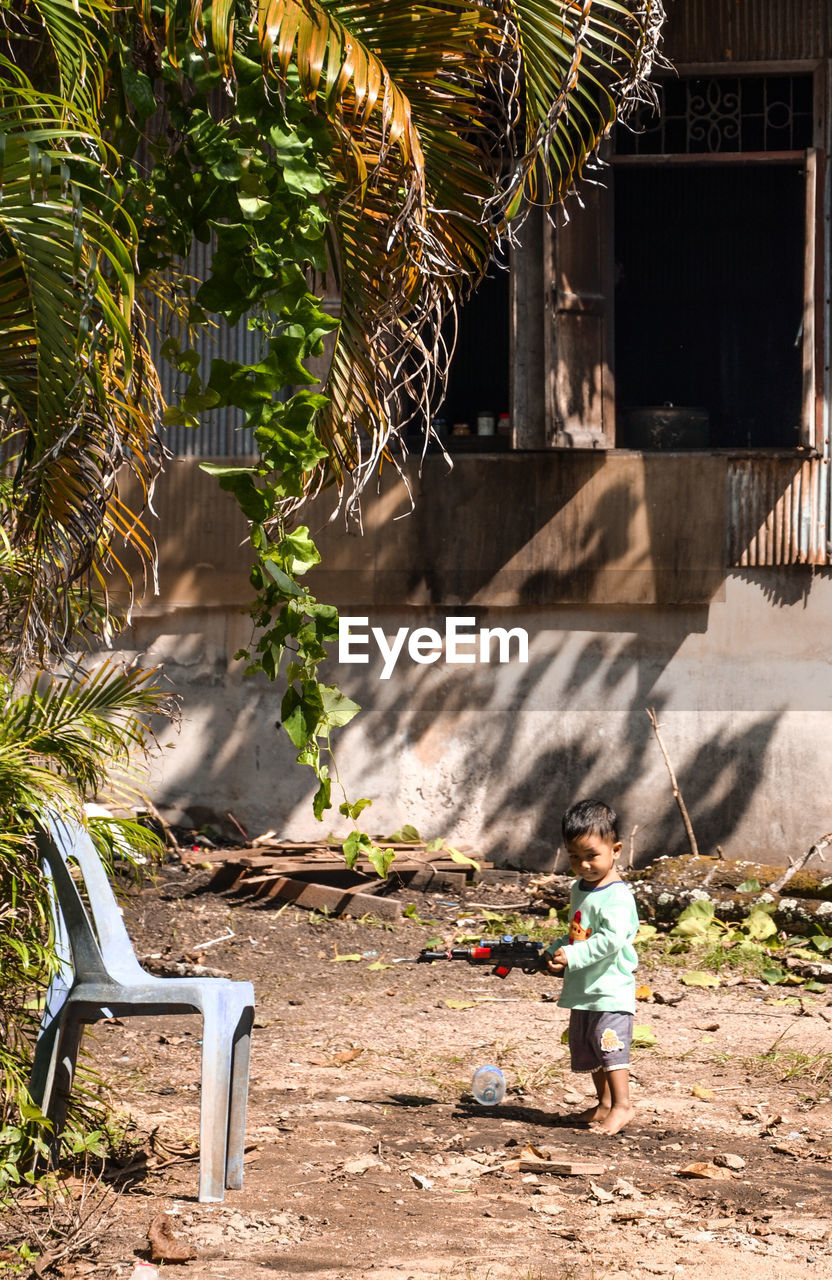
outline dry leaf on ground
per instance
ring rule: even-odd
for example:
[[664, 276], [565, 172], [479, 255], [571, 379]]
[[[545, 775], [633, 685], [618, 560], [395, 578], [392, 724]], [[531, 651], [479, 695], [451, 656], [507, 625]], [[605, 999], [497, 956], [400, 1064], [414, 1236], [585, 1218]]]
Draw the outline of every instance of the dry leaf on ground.
[[151, 1250], [151, 1257], [154, 1262], [184, 1262], [194, 1259], [196, 1255], [193, 1249], [174, 1234], [169, 1216], [163, 1211], [153, 1219], [148, 1230], [148, 1239]]
[[342, 1065], [355, 1060], [362, 1054], [363, 1049], [359, 1048], [353, 1048], [341, 1051], [334, 1054], [331, 1060], [334, 1065]]

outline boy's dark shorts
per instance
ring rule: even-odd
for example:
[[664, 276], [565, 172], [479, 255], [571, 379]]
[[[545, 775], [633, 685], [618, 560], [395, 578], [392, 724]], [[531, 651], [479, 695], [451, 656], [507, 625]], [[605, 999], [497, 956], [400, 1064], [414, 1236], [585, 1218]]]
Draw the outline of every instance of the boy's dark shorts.
[[623, 1012], [573, 1009], [570, 1016], [569, 1029], [569, 1045], [571, 1057], [571, 1071], [576, 1072], [593, 1072], [600, 1069], [609, 1070], [629, 1067], [630, 1049], [633, 1032], [634, 1014]]

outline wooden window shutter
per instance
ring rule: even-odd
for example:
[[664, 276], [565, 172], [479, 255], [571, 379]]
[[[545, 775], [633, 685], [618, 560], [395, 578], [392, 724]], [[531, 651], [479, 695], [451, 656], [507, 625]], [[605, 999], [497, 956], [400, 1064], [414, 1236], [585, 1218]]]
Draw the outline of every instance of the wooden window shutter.
[[615, 404], [613, 366], [614, 259], [613, 248], [613, 172], [611, 166], [603, 171], [603, 185], [582, 183], [579, 189], [583, 209], [571, 200], [568, 223], [560, 213], [557, 226], [549, 236], [551, 290], [549, 300], [550, 313], [546, 327], [546, 416], [548, 445], [560, 448], [612, 448], [615, 443]]
[[825, 181], [825, 154], [811, 147], [807, 152], [805, 170], [806, 194], [806, 221], [804, 267], [804, 304], [802, 338], [803, 364], [803, 387], [801, 420], [799, 438], [802, 446], [823, 451], [824, 424], [823, 419], [824, 319], [817, 305], [824, 292], [823, 279], [824, 237], [823, 196]]

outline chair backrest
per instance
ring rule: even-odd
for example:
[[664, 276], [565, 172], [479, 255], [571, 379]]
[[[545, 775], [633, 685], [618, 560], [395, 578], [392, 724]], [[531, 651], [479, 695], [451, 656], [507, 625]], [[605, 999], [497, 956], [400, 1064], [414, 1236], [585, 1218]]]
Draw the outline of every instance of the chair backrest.
[[[58, 904], [68, 934], [76, 980], [101, 981], [111, 979], [127, 982], [146, 979], [146, 975], [137, 960], [105, 869], [88, 833], [81, 824], [52, 813], [37, 833], [39, 852], [51, 871]], [[80, 869], [89, 902], [89, 913], [67, 865], [69, 859], [74, 860]]]

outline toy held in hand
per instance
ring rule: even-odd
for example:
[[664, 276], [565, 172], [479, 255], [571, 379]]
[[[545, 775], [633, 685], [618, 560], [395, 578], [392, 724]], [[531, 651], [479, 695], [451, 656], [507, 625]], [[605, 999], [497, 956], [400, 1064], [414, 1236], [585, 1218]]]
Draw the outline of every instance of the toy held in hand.
[[436, 950], [425, 948], [415, 957], [398, 959], [396, 963], [431, 963], [436, 961], [453, 960], [463, 961], [473, 965], [491, 965], [493, 974], [504, 979], [515, 967], [528, 974], [535, 973], [547, 968], [543, 957], [543, 943], [532, 940], [525, 935], [504, 935], [499, 938], [483, 938], [474, 946]]

